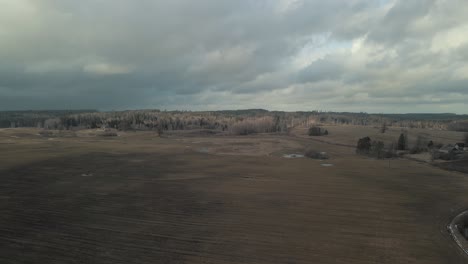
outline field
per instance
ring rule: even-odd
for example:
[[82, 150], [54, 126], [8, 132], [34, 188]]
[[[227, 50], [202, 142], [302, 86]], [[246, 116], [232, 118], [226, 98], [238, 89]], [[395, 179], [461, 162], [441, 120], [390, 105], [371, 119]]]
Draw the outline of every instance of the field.
[[[201, 133], [172, 133], [160, 137], [150, 132], [123, 132], [117, 137], [99, 137], [92, 131], [66, 132], [45, 136], [35, 129], [0, 129], [0, 263], [260, 263], [467, 263], [468, 259], [452, 240], [446, 230], [446, 226], [455, 214], [468, 207], [468, 178], [466, 174], [444, 170], [425, 163], [405, 159], [377, 160], [356, 155], [353, 146], [359, 137], [370, 135], [390, 143], [401, 131], [392, 129], [384, 135], [377, 133], [378, 129], [347, 126], [330, 127], [330, 136], [310, 139], [302, 128], [289, 135], [257, 135], [251, 136], [205, 135]], [[283, 154], [302, 153], [307, 148], [328, 152], [331, 159], [324, 161], [304, 158], [286, 159]], [[456, 142], [461, 135], [454, 132], [421, 131], [448, 143]], [[410, 140], [417, 134], [420, 130], [410, 134]]]

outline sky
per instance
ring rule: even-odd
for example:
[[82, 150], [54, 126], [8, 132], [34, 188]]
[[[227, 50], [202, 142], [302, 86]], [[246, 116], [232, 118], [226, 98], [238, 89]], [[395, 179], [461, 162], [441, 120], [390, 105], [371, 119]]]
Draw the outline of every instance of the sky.
[[309, 110], [381, 113], [402, 113], [435, 112], [468, 114], [468, 1], [462, 0], [169, 0], [0, 0], [0, 110], [75, 109], [121, 110], [126, 109], [207, 110], [259, 108], [289, 111]]

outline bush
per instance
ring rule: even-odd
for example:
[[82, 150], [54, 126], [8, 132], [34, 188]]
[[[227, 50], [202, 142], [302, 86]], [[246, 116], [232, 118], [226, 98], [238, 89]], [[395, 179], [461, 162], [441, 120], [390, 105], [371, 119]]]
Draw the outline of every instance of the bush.
[[311, 127], [310, 126], [308, 133], [309, 136], [320, 136], [327, 135], [329, 134], [328, 130], [325, 129], [325, 130], [319, 127], [315, 126]]
[[41, 130], [43, 131], [39, 131], [39, 135], [43, 136], [44, 137], [52, 137], [54, 136], [54, 132], [53, 131], [45, 130]]
[[371, 140], [369, 137], [366, 137], [359, 139], [357, 145], [356, 152], [360, 154], [367, 154], [370, 152], [371, 146]]
[[242, 123], [238, 123], [231, 126], [231, 133], [238, 135], [246, 135], [253, 134], [257, 133], [257, 129], [256, 131], [254, 124], [249, 122], [240, 122]]
[[430, 141], [429, 142], [427, 145], [428, 148], [431, 149], [434, 147], [434, 143], [432, 140]]
[[395, 151], [392, 149], [387, 149], [383, 154], [385, 159], [397, 157], [398, 156], [396, 152], [397, 151]]
[[398, 156], [396, 151], [395, 146], [396, 144], [395, 143], [391, 143], [387, 149], [386, 147], [386, 151], [385, 149], [383, 154], [385, 159], [386, 158], [393, 158]]
[[457, 154], [453, 152], [445, 153], [438, 152], [435, 156], [434, 159], [439, 159], [448, 161], [453, 160], [459, 159]]
[[326, 152], [319, 152], [312, 149], [307, 149], [304, 155], [305, 156], [309, 158], [316, 159], [328, 159], [329, 157]]
[[110, 131], [106, 131], [104, 132], [99, 134], [99, 136], [104, 137], [115, 137], [119, 135], [115, 132]]
[[427, 148], [415, 146], [414, 147], [410, 149], [409, 153], [412, 154], [418, 154], [423, 152], [427, 152], [428, 150]]
[[371, 143], [370, 154], [370, 155], [376, 158], [381, 159], [385, 158], [384, 143], [381, 141], [374, 141]]

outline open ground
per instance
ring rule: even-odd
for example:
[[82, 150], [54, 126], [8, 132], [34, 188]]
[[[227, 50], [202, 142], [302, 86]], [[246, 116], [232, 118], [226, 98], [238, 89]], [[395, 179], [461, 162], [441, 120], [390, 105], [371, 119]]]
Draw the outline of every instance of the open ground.
[[[468, 263], [467, 258], [452, 240], [446, 228], [452, 217], [468, 206], [468, 178], [466, 174], [442, 170], [426, 163], [404, 159], [378, 160], [356, 155], [353, 147], [359, 137], [373, 134], [387, 141], [396, 138], [400, 131], [390, 131], [384, 135], [378, 135], [378, 129], [347, 126], [330, 127], [331, 136], [314, 140], [305, 136], [305, 130], [298, 129], [290, 135], [258, 135], [250, 136], [204, 135], [193, 133], [173, 133], [160, 137], [150, 132], [122, 132], [119, 137], [97, 137], [90, 131], [64, 132], [58, 137], [41, 136], [36, 129], [0, 129], [0, 263], [386, 263]], [[302, 153], [306, 147], [329, 153], [330, 159], [325, 161], [304, 158], [284, 159], [283, 154]], [[449, 141], [457, 141], [458, 133], [426, 132]], [[323, 163], [334, 164], [324, 168]]]

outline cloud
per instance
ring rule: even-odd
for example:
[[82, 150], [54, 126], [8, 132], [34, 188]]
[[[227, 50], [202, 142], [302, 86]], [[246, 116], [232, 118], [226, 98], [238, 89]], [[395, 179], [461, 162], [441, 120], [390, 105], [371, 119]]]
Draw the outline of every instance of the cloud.
[[100, 63], [98, 64], [90, 64], [86, 65], [83, 67], [83, 71], [87, 73], [102, 75], [126, 74], [133, 72], [132, 66], [122, 65], [116, 65], [104, 63]]
[[464, 0], [352, 0], [348, 1], [290, 0], [229, 1], [209, 0], [140, 1], [112, 0], [93, 1], [53, 0], [0, 0], [0, 109], [97, 108], [104, 110], [129, 108], [212, 109], [259, 107], [282, 110], [302, 110], [375, 111], [379, 112], [418, 111], [467, 113], [464, 104], [468, 96], [468, 88], [465, 83], [468, 77], [468, 24], [465, 13], [468, 3]]

